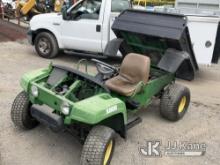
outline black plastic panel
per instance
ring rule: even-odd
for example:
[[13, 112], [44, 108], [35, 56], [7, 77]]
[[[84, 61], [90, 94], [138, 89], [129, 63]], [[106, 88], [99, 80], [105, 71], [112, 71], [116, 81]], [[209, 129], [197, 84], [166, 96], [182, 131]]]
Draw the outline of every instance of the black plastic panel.
[[126, 10], [117, 18], [116, 19], [112, 27], [112, 29], [116, 32], [120, 30], [121, 31], [127, 31], [136, 33], [144, 35], [152, 36], [161, 38], [165, 38], [169, 39], [178, 40], [181, 38], [182, 34], [186, 27], [186, 17], [182, 15], [166, 14], [136, 10]]
[[[190, 57], [190, 61], [185, 61], [189, 64], [182, 66], [186, 67], [190, 66], [190, 69], [186, 68], [183, 70], [191, 70], [192, 67], [194, 72], [199, 69], [193, 50], [190, 37], [189, 32], [187, 25], [187, 19], [184, 15], [174, 14], [169, 14], [153, 12], [144, 11], [136, 10], [127, 10], [122, 12], [112, 25], [112, 29], [118, 38], [124, 39], [124, 41], [121, 45], [120, 50], [123, 56], [124, 56], [131, 52], [143, 54], [148, 54], [143, 51], [146, 47], [146, 43], [150, 41], [156, 42], [160, 46], [166, 45], [167, 49], [171, 48], [188, 53]], [[138, 45], [131, 45], [130, 41], [132, 37], [138, 40]], [[165, 47], [161, 52], [162, 54], [167, 51]], [[140, 49], [140, 44], [145, 48]], [[180, 77], [182, 77], [186, 74], [184, 74]]]
[[188, 80], [193, 80], [194, 78], [194, 69], [193, 67], [191, 58], [187, 52], [179, 51], [178, 51], [174, 49], [168, 49], [160, 61], [157, 66], [161, 69], [171, 73], [175, 73], [178, 78], [182, 78]]
[[123, 39], [117, 38], [114, 39], [108, 42], [108, 44], [107, 44], [105, 49], [104, 52], [104, 56], [112, 57], [113, 56], [117, 56], [117, 52], [119, 51], [120, 46], [123, 41]]
[[219, 23], [218, 28], [216, 38], [215, 46], [213, 55], [212, 59], [212, 63], [216, 63], [217, 64], [220, 57], [220, 45], [219, 47], [220, 39], [220, 25]]
[[48, 126], [55, 131], [59, 131], [63, 129], [64, 128], [64, 124], [63, 124], [64, 122], [62, 117], [56, 114], [52, 113], [53, 111], [54, 110], [49, 107], [45, 105], [40, 106], [35, 104], [36, 105], [32, 105], [31, 110], [31, 115], [36, 119], [43, 124], [44, 124]]

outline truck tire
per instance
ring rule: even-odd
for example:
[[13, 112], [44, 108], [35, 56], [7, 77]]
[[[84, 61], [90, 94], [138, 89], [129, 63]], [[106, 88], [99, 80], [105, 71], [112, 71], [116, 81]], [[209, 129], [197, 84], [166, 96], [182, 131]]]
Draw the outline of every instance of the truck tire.
[[108, 127], [104, 126], [97, 126], [92, 129], [87, 137], [85, 142], [83, 148], [81, 156], [81, 165], [108, 165], [110, 162], [113, 154], [115, 143], [115, 131]]
[[166, 88], [162, 96], [160, 104], [160, 114], [165, 118], [172, 121], [177, 121], [181, 119], [185, 114], [186, 113], [190, 103], [190, 92], [188, 88], [184, 86], [177, 84], [173, 84], [169, 86], [168, 86], [167, 90]]
[[49, 59], [54, 58], [58, 55], [59, 49], [56, 38], [50, 33], [46, 32], [42, 32], [38, 34], [37, 35], [34, 42], [36, 53], [37, 51], [38, 55], [44, 58], [45, 58]]
[[22, 129], [26, 129], [27, 130], [31, 129], [35, 127], [39, 124], [39, 122], [31, 116], [30, 111], [31, 104], [28, 98], [28, 96], [26, 92], [22, 91], [22, 92], [18, 94], [14, 101], [12, 105], [11, 112], [11, 118], [13, 122], [15, 125], [16, 126]]

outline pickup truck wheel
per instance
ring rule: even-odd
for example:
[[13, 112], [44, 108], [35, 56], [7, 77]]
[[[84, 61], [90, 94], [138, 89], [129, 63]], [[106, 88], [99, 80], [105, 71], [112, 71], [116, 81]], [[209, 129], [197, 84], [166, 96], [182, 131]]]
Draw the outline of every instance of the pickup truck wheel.
[[53, 58], [57, 56], [59, 51], [58, 45], [55, 37], [51, 34], [47, 32], [42, 32], [40, 33], [36, 36], [36, 38], [34, 44], [35, 44], [35, 48], [37, 52], [39, 55], [40, 56], [44, 58], [49, 58], [49, 59]]
[[83, 147], [81, 158], [81, 165], [91, 165], [89, 164], [98, 165], [109, 165], [113, 154], [115, 143], [115, 131], [108, 127], [104, 126], [97, 126], [92, 129], [87, 137], [87, 138]]
[[28, 98], [28, 96], [26, 92], [22, 91], [22, 92], [18, 94], [14, 101], [12, 105], [11, 112], [11, 118], [13, 122], [15, 125], [16, 126], [22, 129], [27, 129], [25, 130], [31, 129], [35, 127], [39, 124], [39, 122], [31, 116], [30, 111], [31, 103]]
[[182, 118], [185, 114], [187, 110], [190, 103], [190, 92], [188, 88], [184, 86], [177, 84], [172, 84], [165, 90], [162, 96], [160, 104], [160, 112], [163, 117], [169, 120], [173, 121], [177, 121]]

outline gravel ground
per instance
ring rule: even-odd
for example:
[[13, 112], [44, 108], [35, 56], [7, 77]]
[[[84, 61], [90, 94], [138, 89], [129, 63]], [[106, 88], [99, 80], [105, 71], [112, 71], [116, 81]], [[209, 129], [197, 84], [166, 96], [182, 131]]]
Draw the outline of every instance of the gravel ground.
[[[188, 164], [198, 165], [205, 164], [219, 164], [220, 160], [219, 153], [220, 144], [220, 65], [202, 66], [200, 71], [197, 73], [197, 77], [193, 82], [181, 81], [178, 82], [190, 87], [192, 98], [189, 111], [181, 121], [173, 123], [165, 120], [160, 117], [158, 108], [159, 100], [154, 101], [150, 107], [144, 109], [140, 112], [143, 122], [128, 131], [127, 140], [117, 137], [115, 150], [111, 165], [133, 165], [158, 164], [162, 165], [175, 164], [181, 165]], [[43, 59], [37, 56], [32, 47], [24, 41], [22, 42], [14, 42], [0, 43], [0, 52], [1, 56], [0, 65], [1, 66], [0, 73], [0, 109], [1, 113], [0, 118], [0, 165], [7, 165], [75, 165], [79, 164], [80, 155], [82, 147], [80, 143], [68, 133], [54, 133], [46, 127], [42, 125], [30, 131], [23, 131], [15, 128], [10, 118], [10, 111], [12, 103], [17, 94], [22, 90], [19, 84], [19, 80], [24, 73], [31, 70], [47, 66], [50, 60]], [[173, 157], [163, 156], [160, 158], [149, 158], [145, 157], [139, 153], [139, 147], [145, 146], [146, 140], [157, 140], [161, 140], [164, 147], [168, 141], [187, 141], [193, 143], [206, 143], [207, 147], [205, 155], [200, 157]], [[67, 65], [72, 66], [81, 58], [67, 55], [63, 55], [53, 60], [54, 63]]]

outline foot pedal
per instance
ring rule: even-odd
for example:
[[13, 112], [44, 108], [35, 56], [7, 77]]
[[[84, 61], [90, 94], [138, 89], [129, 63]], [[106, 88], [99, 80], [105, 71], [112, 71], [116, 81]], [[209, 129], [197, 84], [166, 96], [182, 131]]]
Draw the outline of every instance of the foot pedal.
[[133, 117], [128, 117], [128, 122], [126, 126], [126, 128], [127, 130], [142, 122], [142, 119], [141, 118], [136, 116], [131, 116]]

